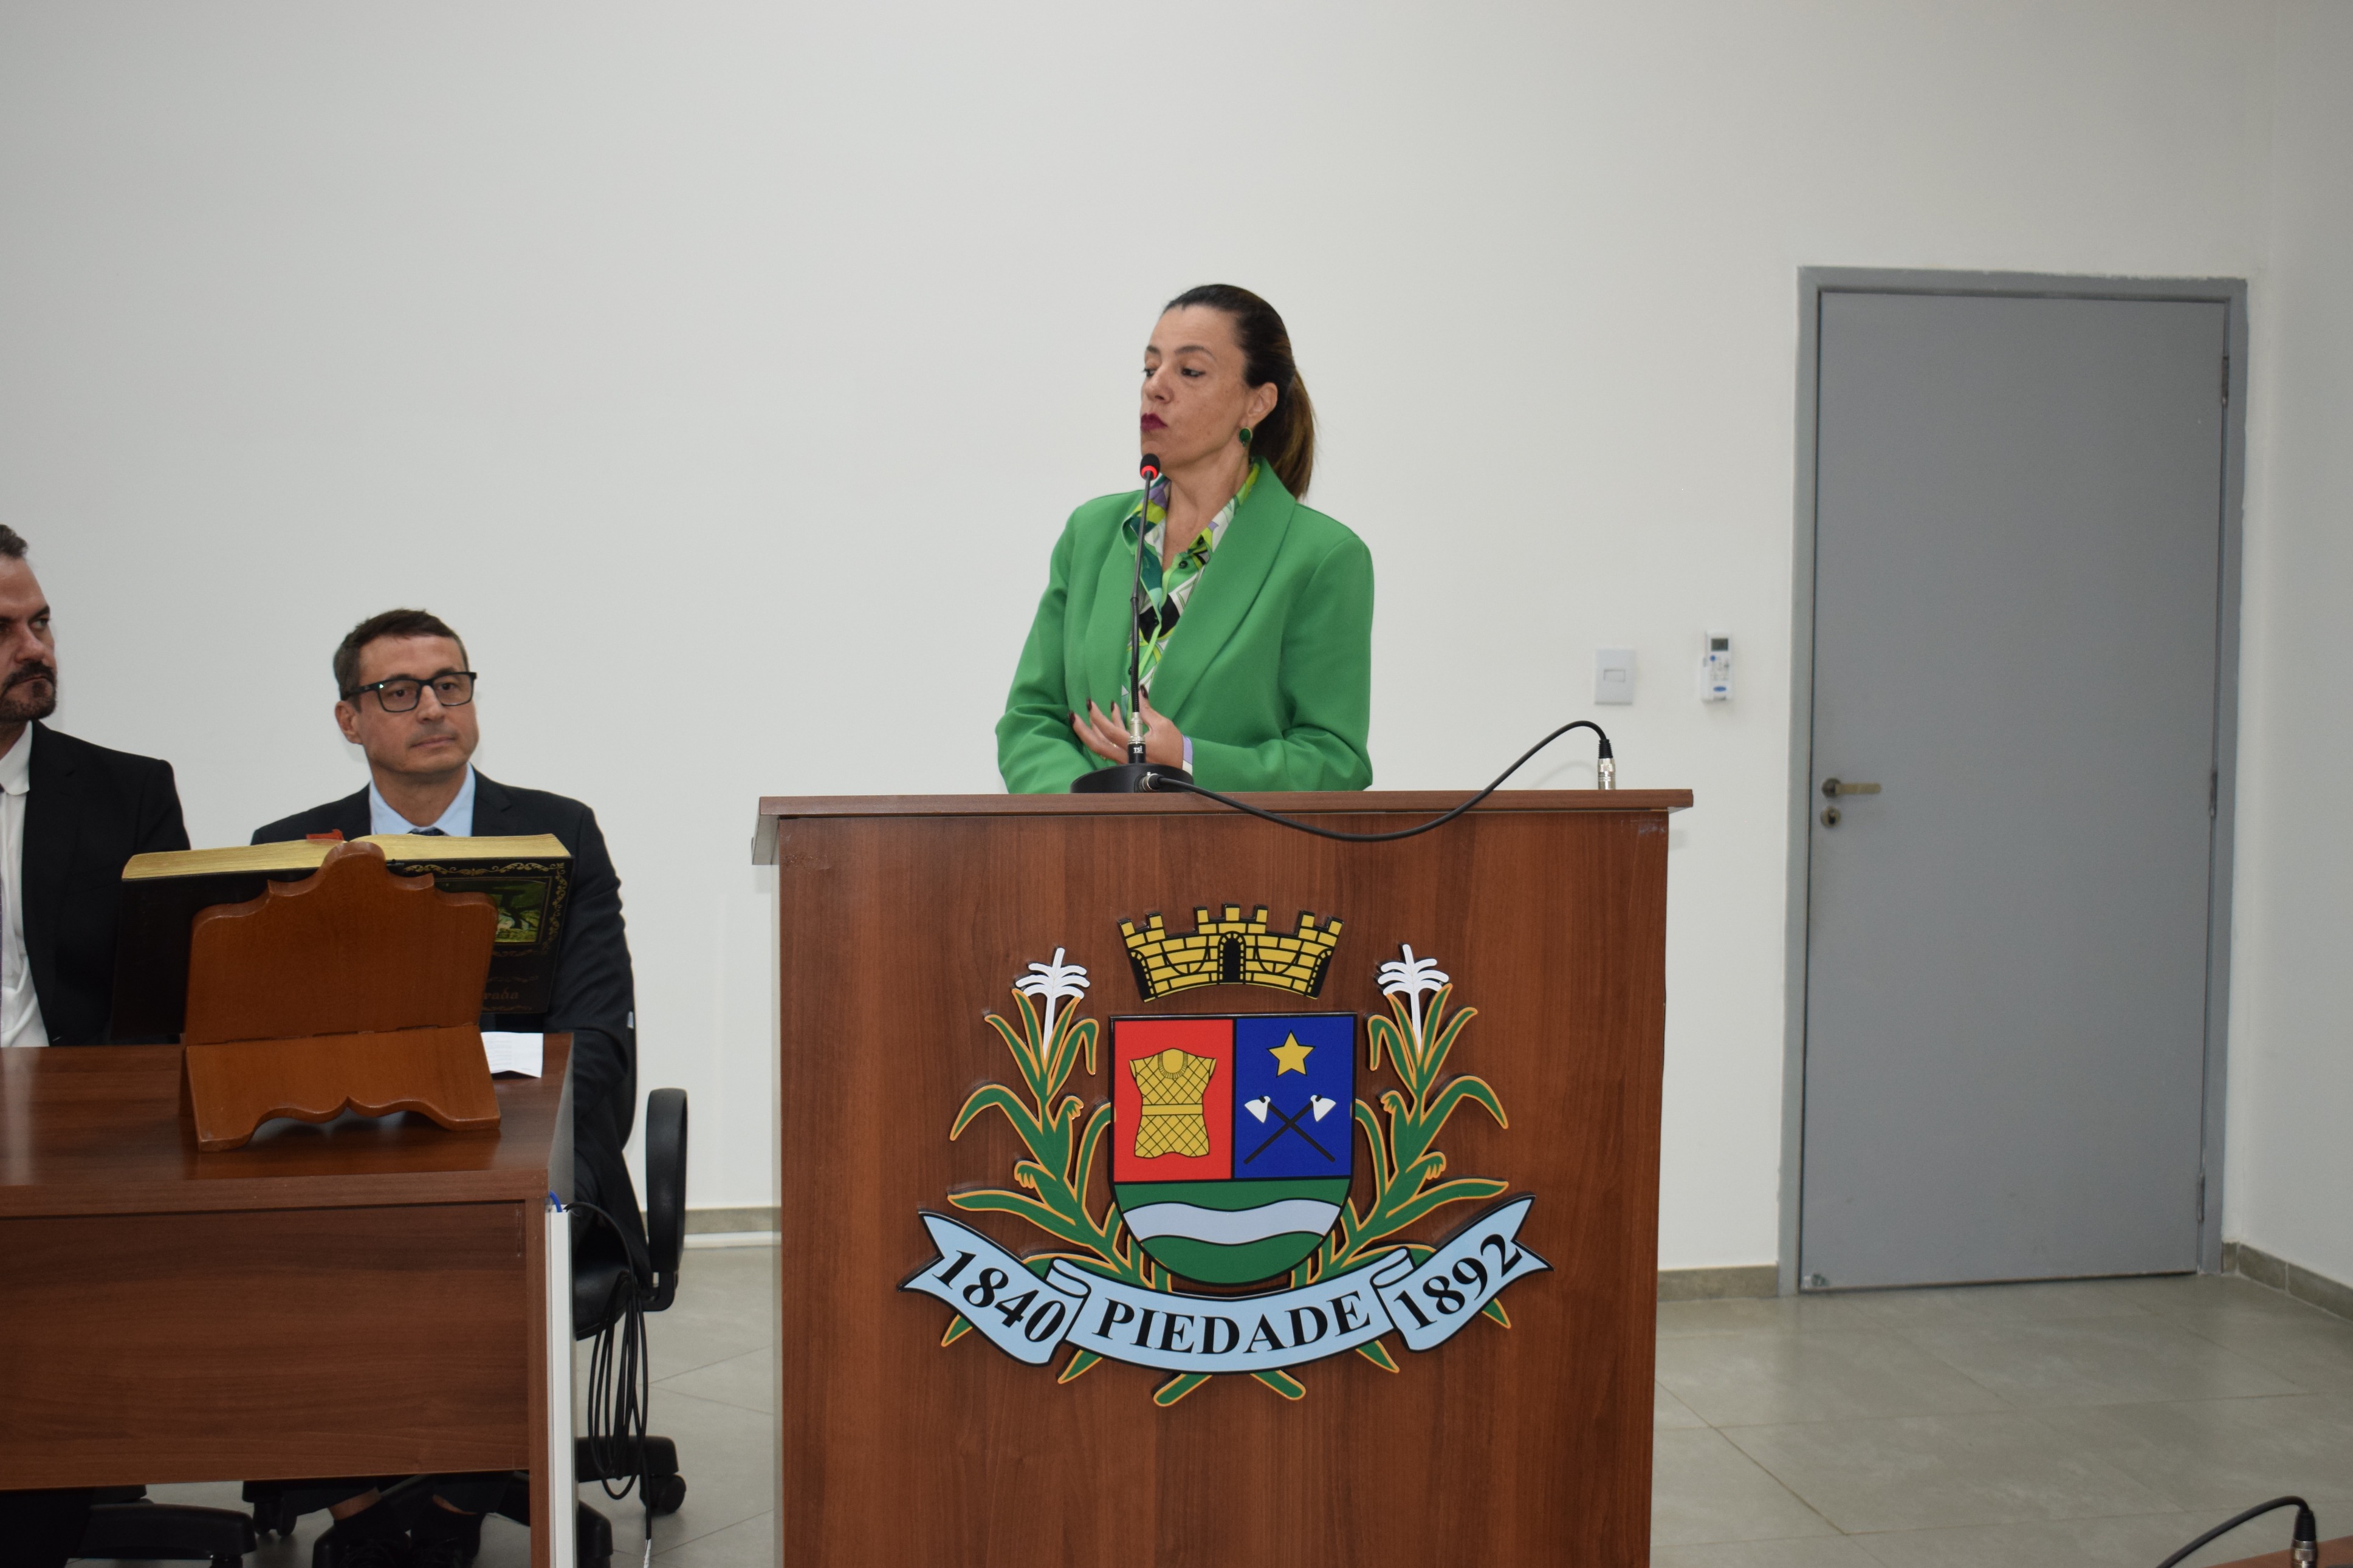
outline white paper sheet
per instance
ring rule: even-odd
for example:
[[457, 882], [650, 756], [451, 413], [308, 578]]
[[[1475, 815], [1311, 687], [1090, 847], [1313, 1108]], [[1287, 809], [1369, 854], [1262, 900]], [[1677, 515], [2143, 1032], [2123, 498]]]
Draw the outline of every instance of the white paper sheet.
[[493, 1075], [511, 1072], [535, 1078], [542, 1076], [544, 1036], [536, 1033], [484, 1032], [482, 1036], [488, 1065]]

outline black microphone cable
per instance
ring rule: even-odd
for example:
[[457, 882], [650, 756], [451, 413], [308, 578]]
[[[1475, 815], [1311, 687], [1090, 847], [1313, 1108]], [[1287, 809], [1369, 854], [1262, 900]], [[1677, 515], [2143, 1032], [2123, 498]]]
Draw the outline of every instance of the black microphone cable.
[[[650, 1559], [653, 1517], [647, 1451], [650, 1384], [645, 1320], [639, 1278], [641, 1255], [628, 1231], [602, 1208], [577, 1200], [566, 1207], [589, 1214], [614, 1232], [629, 1264], [616, 1280], [614, 1310], [595, 1338], [591, 1352], [586, 1416], [589, 1457], [608, 1499], [625, 1500], [634, 1488], [645, 1510], [646, 1558]], [[613, 1479], [617, 1473], [625, 1477], [617, 1490]]]
[[1597, 773], [1605, 790], [1614, 788], [1614, 756], [1607, 733], [1594, 721], [1581, 720], [1564, 724], [1532, 746], [1483, 789], [1443, 815], [1410, 827], [1378, 833], [1354, 833], [1324, 827], [1273, 813], [1223, 794], [1165, 774], [1145, 776], [1140, 787], [1153, 791], [1176, 790], [1203, 796], [1233, 809], [1302, 832], [1338, 841], [1367, 843], [1395, 841], [1431, 831], [1459, 817], [1499, 789], [1516, 771], [1554, 741], [1577, 729], [1589, 729], [1598, 736]]
[[2314, 1512], [2303, 1498], [2285, 1495], [2244, 1510], [2205, 1532], [2164, 1560], [2157, 1568], [2174, 1568], [2202, 1547], [2243, 1524], [2268, 1512], [2292, 1506], [2296, 1510], [2292, 1533], [2291, 1562], [2296, 1568], [2312, 1568], [2317, 1558], [2317, 1527]]

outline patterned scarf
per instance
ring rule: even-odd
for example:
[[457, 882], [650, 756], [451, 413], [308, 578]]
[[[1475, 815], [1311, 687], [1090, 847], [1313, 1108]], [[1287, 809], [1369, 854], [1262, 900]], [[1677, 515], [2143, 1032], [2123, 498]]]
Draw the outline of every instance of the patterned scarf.
[[1125, 517], [1123, 526], [1131, 541], [1140, 517], [1145, 531], [1143, 578], [1147, 601], [1138, 618], [1141, 683], [1147, 693], [1168, 642], [1211, 555], [1238, 510], [1255, 485], [1261, 466], [1253, 462], [1236, 495], [1217, 513], [1207, 529], [1173, 563], [1164, 566], [1162, 559], [1166, 530], [1167, 479], [1164, 477], [1153, 486]]

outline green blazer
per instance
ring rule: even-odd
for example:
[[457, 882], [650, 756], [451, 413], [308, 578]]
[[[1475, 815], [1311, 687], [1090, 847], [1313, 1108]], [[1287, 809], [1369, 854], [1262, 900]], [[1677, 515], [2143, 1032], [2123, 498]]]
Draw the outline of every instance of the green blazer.
[[[1373, 781], [1367, 747], [1374, 571], [1366, 545], [1340, 522], [1297, 501], [1261, 461], [1259, 478], [1200, 574], [1147, 694], [1151, 703], [1193, 742], [1194, 774], [1203, 786], [1228, 792], [1362, 789]], [[1070, 724], [1092, 700], [1105, 711], [1124, 703], [1134, 548], [1120, 525], [1140, 495], [1134, 491], [1091, 500], [1073, 511], [1052, 553], [1049, 579], [997, 730], [1000, 772], [1012, 793], [1060, 793], [1082, 773], [1109, 765], [1080, 743]]]

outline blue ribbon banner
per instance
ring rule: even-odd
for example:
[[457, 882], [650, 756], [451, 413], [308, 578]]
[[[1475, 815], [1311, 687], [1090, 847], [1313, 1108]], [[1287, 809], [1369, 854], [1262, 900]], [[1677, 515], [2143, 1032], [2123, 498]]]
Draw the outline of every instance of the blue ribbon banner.
[[1045, 1365], [1066, 1342], [1111, 1359], [1176, 1373], [1262, 1373], [1322, 1359], [1394, 1332], [1415, 1352], [1434, 1349], [1471, 1320], [1509, 1283], [1551, 1267], [1515, 1239], [1534, 1198], [1523, 1196], [1491, 1210], [1417, 1266], [1406, 1247], [1391, 1248], [1343, 1274], [1301, 1288], [1241, 1298], [1198, 1297], [1144, 1289], [1056, 1260], [1043, 1278], [991, 1239], [944, 1215], [923, 1210], [921, 1217], [939, 1255], [900, 1287], [935, 1297], [957, 1311], [1002, 1352], [1027, 1364]]

